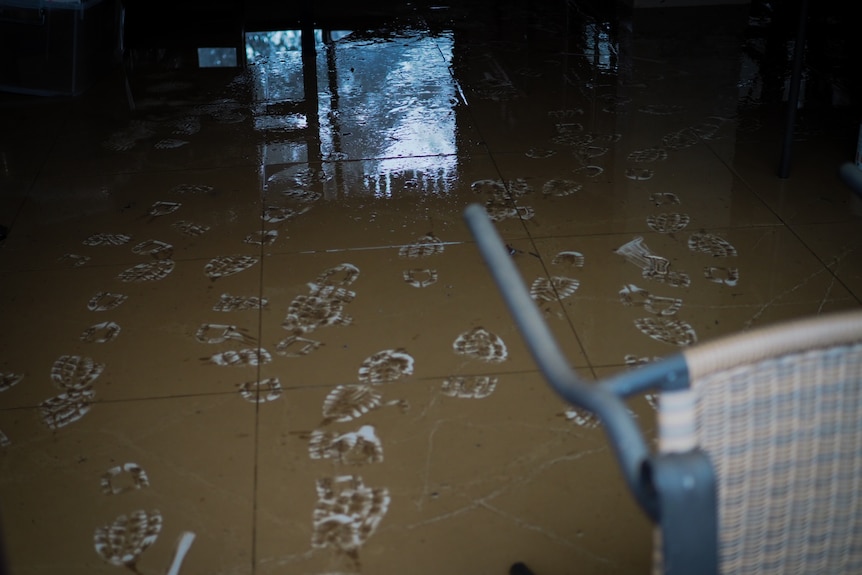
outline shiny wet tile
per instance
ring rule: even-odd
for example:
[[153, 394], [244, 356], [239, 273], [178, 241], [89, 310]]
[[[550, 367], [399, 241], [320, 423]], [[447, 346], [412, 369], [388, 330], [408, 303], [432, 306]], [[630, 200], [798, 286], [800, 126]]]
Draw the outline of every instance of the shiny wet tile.
[[[442, 157], [294, 165], [283, 168], [269, 177], [264, 202], [264, 224], [267, 232], [276, 234], [278, 239], [265, 249], [270, 253], [301, 252], [403, 246], [412, 244], [429, 234], [444, 242], [462, 242], [472, 240], [462, 218], [462, 211], [469, 203], [490, 201], [500, 207], [500, 231], [506, 237], [523, 237], [525, 232], [519, 213], [506, 194], [505, 187], [495, 184], [489, 194], [484, 183], [500, 181], [499, 172], [490, 157], [479, 154]], [[307, 179], [312, 181], [297, 185], [297, 179]]]

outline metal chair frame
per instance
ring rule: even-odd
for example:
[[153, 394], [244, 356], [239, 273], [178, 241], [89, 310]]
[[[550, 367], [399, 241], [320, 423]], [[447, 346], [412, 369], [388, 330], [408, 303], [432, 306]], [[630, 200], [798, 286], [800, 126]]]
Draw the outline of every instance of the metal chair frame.
[[[472, 203], [464, 212], [465, 219], [477, 243], [478, 248], [535, 362], [552, 389], [568, 402], [593, 412], [601, 421], [628, 488], [644, 512], [658, 528], [660, 543], [658, 567], [667, 575], [712, 575], [721, 572], [719, 511], [720, 507], [716, 470], [709, 455], [694, 439], [694, 414], [691, 387], [693, 380], [707, 373], [731, 369], [735, 363], [752, 363], [793, 350], [802, 350], [819, 336], [826, 347], [854, 341], [862, 345], [862, 310], [846, 311], [837, 323], [813, 318], [756, 330], [699, 345], [639, 368], [623, 372], [597, 383], [588, 383], [578, 377], [563, 354], [531, 297], [505, 245], [483, 207]], [[627, 409], [623, 399], [649, 391], [660, 391], [660, 446], [657, 452], [651, 452], [640, 430]], [[677, 418], [669, 424], [662, 421], [662, 410], [668, 408]]]

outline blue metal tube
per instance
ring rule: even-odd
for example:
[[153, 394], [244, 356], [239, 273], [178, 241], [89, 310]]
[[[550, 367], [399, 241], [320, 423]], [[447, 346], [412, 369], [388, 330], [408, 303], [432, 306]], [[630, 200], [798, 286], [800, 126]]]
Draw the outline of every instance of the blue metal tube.
[[[480, 252], [494, 279], [522, 336], [536, 363], [551, 387], [567, 401], [595, 413], [602, 422], [628, 485], [635, 498], [650, 518], [657, 522], [658, 512], [654, 495], [642, 479], [643, 467], [649, 455], [644, 439], [621, 397], [614, 392], [621, 391], [623, 396], [660, 385], [666, 371], [656, 367], [648, 371], [635, 370], [625, 377], [617, 378], [608, 386], [587, 383], [578, 377], [561, 351], [530, 295], [508, 251], [483, 207], [473, 203], [465, 209], [464, 217], [476, 241]], [[678, 369], [679, 364], [677, 359], [673, 364]]]

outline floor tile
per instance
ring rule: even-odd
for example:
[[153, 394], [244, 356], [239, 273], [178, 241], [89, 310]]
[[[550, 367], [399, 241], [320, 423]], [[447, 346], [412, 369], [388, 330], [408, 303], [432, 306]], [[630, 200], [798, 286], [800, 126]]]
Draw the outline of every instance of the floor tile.
[[[819, 259], [827, 266], [841, 284], [851, 291], [858, 300], [862, 291], [862, 276], [860, 276], [860, 246], [862, 246], [862, 227], [857, 219], [842, 223], [818, 224], [803, 224], [794, 226], [794, 230]], [[860, 200], [852, 200], [851, 204], [858, 204]]]
[[[678, 238], [657, 234], [596, 236], [537, 240], [536, 246], [545, 261], [552, 261], [560, 253], [575, 252], [583, 256], [583, 267], [572, 274], [581, 281], [576, 297], [564, 299], [563, 305], [592, 365], [622, 365], [627, 358], [664, 357], [688, 345], [785, 319], [859, 306], [856, 298], [834, 278], [793, 234], [783, 228], [776, 226], [690, 233]], [[559, 265], [551, 264], [551, 269], [567, 269], [561, 257]], [[710, 251], [694, 251], [688, 245]]]
[[[261, 499], [267, 512], [259, 516], [258, 568], [263, 574], [286, 569], [317, 572], [360, 569], [367, 571], [434, 573], [444, 569], [485, 573], [503, 572], [515, 561], [525, 561], [546, 572], [564, 570], [575, 564], [587, 574], [648, 568], [651, 530], [634, 507], [597, 428], [580, 427], [565, 418], [565, 407], [534, 374], [502, 376], [494, 389], [485, 388], [487, 394], [459, 397], [439, 382], [396, 383], [375, 387], [387, 403], [397, 399], [407, 404], [370, 411], [350, 421], [325, 423], [318, 410], [300, 410], [299, 405], [324, 405], [332, 389], [289, 390], [282, 400], [261, 407], [261, 456]], [[355, 503], [357, 518], [353, 523], [337, 522], [332, 493]], [[632, 521], [619, 522], [620, 514], [631, 515]], [[622, 553], [612, 541], [626, 542]]]
[[[475, 247], [471, 243], [440, 246], [440, 252], [408, 257], [402, 249], [361, 250], [323, 254], [268, 257], [264, 271], [264, 295], [269, 305], [262, 318], [261, 344], [273, 355], [273, 362], [262, 367], [262, 377], [278, 378], [283, 387], [326, 385], [406, 378], [414, 379], [527, 371], [535, 367]], [[542, 303], [561, 342], [572, 350], [572, 364], [582, 362], [578, 345], [556, 299]], [[526, 255], [518, 260], [526, 275], [545, 277], [538, 258]], [[416, 244], [425, 248], [432, 244]]]
[[815, 223], [840, 222], [857, 219], [852, 210], [852, 194], [839, 178], [838, 173], [841, 164], [852, 159], [853, 153], [852, 143], [839, 144], [833, 140], [821, 138], [809, 141], [793, 141], [787, 178], [779, 178], [781, 142], [780, 136], [776, 135], [770, 147], [771, 154], [752, 154], [752, 147], [763, 148], [763, 143], [740, 144], [732, 166], [739, 175], [786, 223]]
[[707, 149], [701, 145], [685, 151], [684, 156], [673, 159], [669, 158], [647, 163], [627, 162], [627, 153], [618, 151], [606, 161], [607, 167], [601, 174], [587, 176], [577, 169], [571, 169], [571, 162], [564, 156], [559, 158], [533, 159], [523, 155], [502, 156], [503, 175], [515, 194], [518, 203], [531, 209], [535, 215], [525, 224], [531, 235], [538, 237], [557, 235], [582, 235], [606, 233], [659, 231], [663, 233], [678, 233], [686, 230], [733, 226], [775, 225], [779, 221], [755, 194], [723, 167]]
[[[234, 572], [250, 570], [254, 483], [254, 411], [234, 397], [223, 395], [180, 399], [95, 404], [76, 418], [50, 420], [67, 423], [53, 430], [44, 424], [36, 409], [4, 410], [0, 413], [0, 426], [9, 442], [3, 449], [2, 472], [4, 535], [11, 571], [16, 573], [65, 572], [113, 573], [130, 558], [141, 572], [167, 570], [182, 531], [194, 533], [195, 539], [183, 563], [183, 571]], [[101, 547], [106, 535], [111, 542]]]
[[[275, 172], [268, 179], [265, 206], [274, 215], [265, 225], [265, 230], [277, 232], [278, 238], [267, 250], [274, 253], [380, 248], [410, 245], [429, 233], [443, 242], [459, 242], [472, 240], [462, 216], [463, 209], [471, 203], [495, 202], [503, 207], [499, 212], [499, 231], [507, 238], [526, 236], [519, 210], [511, 205], [500, 182], [499, 170], [487, 156], [478, 154], [458, 157], [412, 158], [316, 165], [295, 164]], [[296, 188], [296, 179], [312, 179]]]
[[[200, 121], [203, 125], [199, 132], [188, 134], [183, 132], [195, 129], [185, 127], [185, 118], [199, 118], [200, 113], [193, 109], [180, 116], [165, 118], [157, 116], [132, 117], [118, 120], [97, 132], [88, 134], [69, 134], [59, 138], [44, 168], [50, 172], [79, 168], [109, 173], [134, 172], [144, 170], [165, 170], [191, 168], [213, 168], [223, 166], [254, 166], [257, 160], [253, 145], [259, 140], [249, 113], [241, 111], [248, 109], [247, 105], [229, 102], [219, 107], [237, 115], [237, 119], [216, 120], [211, 131], [208, 117]], [[223, 129], [220, 123], [231, 124], [230, 129]]]
[[[66, 356], [88, 358], [104, 366], [98, 398], [107, 400], [234, 391], [247, 379], [255, 378], [258, 347], [259, 299], [236, 299], [260, 297], [260, 275], [253, 268], [228, 277], [208, 278], [205, 272], [207, 260], [180, 261], [141, 258], [139, 264], [127, 266], [99, 266], [52, 271], [6, 274], [3, 284], [3, 314], [7, 327], [3, 336], [3, 348], [10, 351], [4, 358], [4, 371], [24, 375], [39, 387], [17, 386], [4, 395], [4, 405], [35, 405], [50, 396], [53, 389], [51, 373], [55, 362]], [[233, 308], [241, 311], [216, 311]], [[242, 263], [255, 265], [245, 258]]]
[[195, 171], [191, 170], [134, 174], [65, 173], [41, 176], [22, 205], [0, 257], [0, 265], [4, 270], [66, 268], [60, 259], [69, 253], [90, 258], [84, 265], [109, 265], [121, 263], [136, 263], [154, 250], [159, 250], [158, 257], [180, 259], [235, 254], [260, 254], [264, 213], [260, 193], [261, 184], [255, 170], [241, 167]]

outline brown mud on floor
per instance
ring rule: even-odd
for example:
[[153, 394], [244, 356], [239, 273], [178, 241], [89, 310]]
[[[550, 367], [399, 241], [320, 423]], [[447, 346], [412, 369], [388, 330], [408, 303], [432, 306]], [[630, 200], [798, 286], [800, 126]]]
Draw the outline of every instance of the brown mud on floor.
[[[0, 246], [0, 509], [11, 573], [249, 574], [502, 574], [522, 560], [539, 574], [647, 573], [651, 561], [652, 527], [627, 493], [599, 421], [554, 397], [536, 369], [462, 220], [463, 209], [474, 201], [485, 205], [555, 336], [580, 374], [595, 380], [713, 338], [794, 317], [858, 307], [862, 296], [862, 207], [837, 178], [837, 167], [853, 157], [858, 119], [842, 96], [842, 67], [810, 69], [793, 145], [791, 178], [776, 178], [785, 110], [780, 95], [789, 70], [771, 61], [776, 32], [754, 5], [651, 11], [511, 2], [369, 11], [353, 30], [343, 18], [316, 32], [314, 54], [303, 50], [299, 30], [248, 29], [245, 67], [200, 68], [195, 50], [141, 51], [79, 98], [0, 95], [3, 112], [0, 223], [9, 231]], [[653, 436], [655, 396], [639, 396], [629, 406], [647, 437]]]

